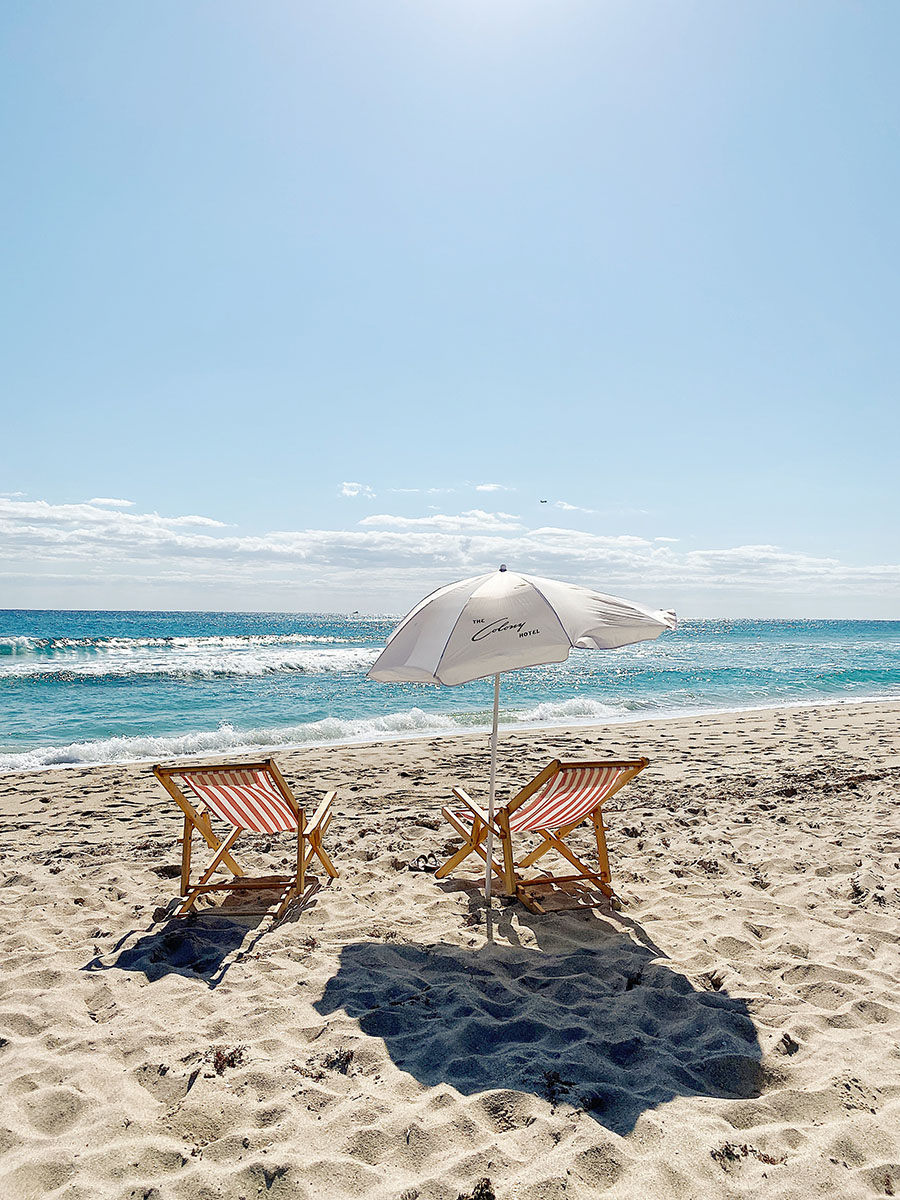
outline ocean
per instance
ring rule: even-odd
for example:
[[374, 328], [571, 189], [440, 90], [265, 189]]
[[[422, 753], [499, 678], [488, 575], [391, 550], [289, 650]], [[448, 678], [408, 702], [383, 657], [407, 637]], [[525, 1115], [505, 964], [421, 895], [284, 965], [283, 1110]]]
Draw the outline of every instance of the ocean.
[[[490, 680], [454, 688], [367, 682], [365, 675], [397, 619], [334, 614], [121, 612], [0, 610], [0, 772], [122, 761], [173, 759], [191, 755], [439, 734], [489, 728], [492, 699]], [[900, 621], [686, 620], [657, 640], [613, 651], [574, 651], [567, 662], [503, 675], [500, 721], [506, 727], [560, 726], [745, 708], [900, 697]]]

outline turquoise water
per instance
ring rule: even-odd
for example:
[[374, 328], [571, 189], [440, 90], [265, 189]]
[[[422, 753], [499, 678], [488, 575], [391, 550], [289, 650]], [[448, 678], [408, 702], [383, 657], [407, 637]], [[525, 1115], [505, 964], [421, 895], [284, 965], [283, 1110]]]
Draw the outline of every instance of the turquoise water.
[[[488, 728], [492, 698], [490, 681], [455, 688], [371, 683], [364, 678], [396, 620], [319, 614], [0, 611], [0, 771], [178, 756], [235, 749], [328, 743]], [[561, 725], [690, 712], [823, 701], [900, 698], [900, 622], [822, 621], [687, 620], [657, 640], [610, 652], [574, 651], [566, 663], [509, 673], [502, 678], [501, 723], [508, 726]]]

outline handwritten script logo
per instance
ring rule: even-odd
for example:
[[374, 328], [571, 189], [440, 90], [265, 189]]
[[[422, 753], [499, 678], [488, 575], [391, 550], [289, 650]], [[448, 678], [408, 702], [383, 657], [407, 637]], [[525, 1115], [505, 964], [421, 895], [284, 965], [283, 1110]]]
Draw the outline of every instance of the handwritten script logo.
[[525, 629], [525, 621], [513, 623], [504, 617], [489, 623], [477, 620], [473, 623], [480, 626], [470, 639], [474, 642], [479, 642], [485, 640], [494, 634], [503, 633], [515, 633], [520, 638], [530, 637], [540, 633], [539, 628]]

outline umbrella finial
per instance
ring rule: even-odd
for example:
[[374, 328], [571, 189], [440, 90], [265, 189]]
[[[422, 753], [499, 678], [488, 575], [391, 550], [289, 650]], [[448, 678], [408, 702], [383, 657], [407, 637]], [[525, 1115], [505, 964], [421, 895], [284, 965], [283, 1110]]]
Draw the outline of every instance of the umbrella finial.
[[504, 572], [508, 571], [507, 570], [507, 565], [504, 563], [499, 566], [499, 571]]

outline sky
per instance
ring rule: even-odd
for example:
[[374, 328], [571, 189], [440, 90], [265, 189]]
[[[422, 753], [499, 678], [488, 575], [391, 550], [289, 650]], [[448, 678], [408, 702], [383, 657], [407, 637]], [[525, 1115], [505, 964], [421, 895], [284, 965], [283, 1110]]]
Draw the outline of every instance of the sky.
[[886, 0], [349, 0], [187, 0], [158, 4], [7, 0], [0, 8], [0, 607], [402, 612], [436, 586], [497, 567], [562, 578], [692, 616], [899, 618], [900, 252], [900, 4]]

